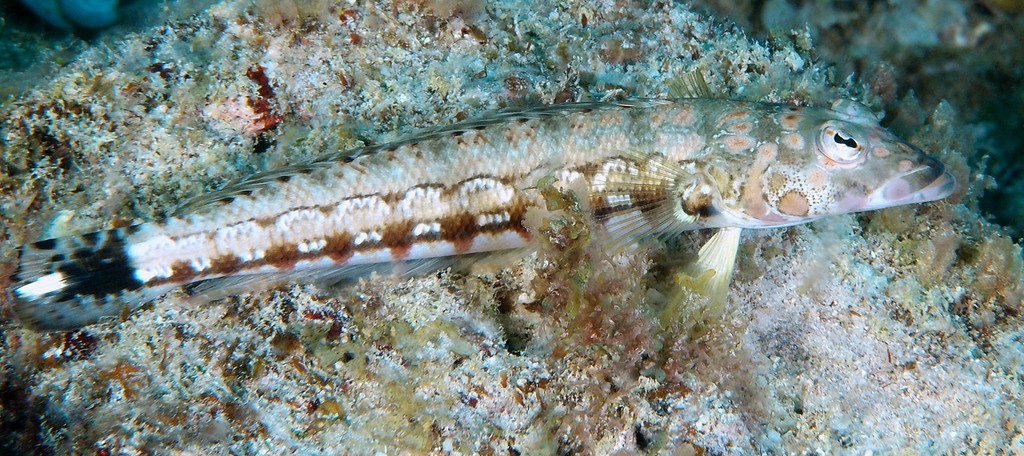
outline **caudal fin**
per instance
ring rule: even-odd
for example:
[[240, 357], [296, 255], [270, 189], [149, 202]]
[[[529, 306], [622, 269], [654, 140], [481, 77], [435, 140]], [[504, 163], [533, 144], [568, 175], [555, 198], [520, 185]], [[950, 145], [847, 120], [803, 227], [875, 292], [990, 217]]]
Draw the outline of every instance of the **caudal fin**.
[[13, 308], [19, 320], [27, 326], [42, 330], [71, 330], [94, 323], [106, 318], [116, 318], [141, 305], [152, 290], [146, 290], [136, 277], [125, 247], [130, 228], [122, 228], [40, 241], [24, 245], [19, 252], [19, 264], [11, 290], [15, 300]]

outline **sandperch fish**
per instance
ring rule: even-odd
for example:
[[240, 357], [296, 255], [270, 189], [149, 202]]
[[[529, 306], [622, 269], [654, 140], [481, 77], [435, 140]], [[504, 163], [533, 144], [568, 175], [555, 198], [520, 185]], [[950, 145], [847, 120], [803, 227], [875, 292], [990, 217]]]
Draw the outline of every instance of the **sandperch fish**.
[[806, 107], [709, 98], [700, 89], [679, 98], [569, 103], [497, 113], [481, 119], [425, 131], [399, 141], [326, 155], [311, 162], [258, 174], [191, 202], [166, 220], [31, 243], [22, 247], [12, 290], [15, 314], [24, 325], [43, 330], [69, 330], [125, 315], [174, 288], [187, 284], [249, 278], [254, 283], [270, 277], [309, 280], [363, 274], [371, 267], [449, 259], [529, 247], [533, 235], [523, 224], [527, 212], [545, 207], [536, 183], [553, 177], [559, 189], [583, 189], [590, 211], [612, 241], [631, 241], [654, 235], [701, 229], [719, 230], [699, 252], [696, 268], [715, 271], [706, 291], [720, 298], [727, 289], [742, 229], [786, 227], [829, 216], [943, 199], [955, 190], [955, 180], [942, 163], [885, 130], [868, 108], [848, 100], [826, 107]]

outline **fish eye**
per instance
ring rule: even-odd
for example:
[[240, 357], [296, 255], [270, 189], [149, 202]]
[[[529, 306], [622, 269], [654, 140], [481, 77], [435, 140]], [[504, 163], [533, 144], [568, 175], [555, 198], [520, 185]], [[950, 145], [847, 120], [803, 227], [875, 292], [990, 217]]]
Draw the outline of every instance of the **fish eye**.
[[826, 125], [823, 129], [819, 141], [819, 149], [824, 156], [839, 164], [852, 164], [860, 161], [862, 157], [865, 148], [853, 135], [841, 129], [834, 125]]
[[842, 132], [836, 132], [833, 139], [836, 144], [840, 144], [852, 149], [857, 149], [859, 146], [855, 139], [851, 137], [844, 137]]

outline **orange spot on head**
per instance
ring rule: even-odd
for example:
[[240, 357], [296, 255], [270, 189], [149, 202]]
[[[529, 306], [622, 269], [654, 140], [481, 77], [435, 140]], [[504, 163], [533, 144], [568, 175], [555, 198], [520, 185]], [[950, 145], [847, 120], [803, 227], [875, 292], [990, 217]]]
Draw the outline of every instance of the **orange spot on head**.
[[717, 120], [717, 125], [721, 126], [735, 122], [745, 120], [750, 116], [750, 112], [746, 110], [736, 110], [725, 113]]
[[786, 130], [795, 130], [799, 127], [799, 122], [803, 117], [797, 114], [790, 113], [779, 116], [778, 120], [781, 127]]
[[888, 148], [877, 146], [872, 149], [872, 156], [879, 158], [883, 158], [888, 156], [892, 153]]
[[731, 133], [738, 134], [746, 134], [750, 133], [753, 129], [753, 123], [744, 121], [746, 122], [740, 122], [727, 127], [727, 131]]
[[737, 152], [753, 148], [757, 144], [750, 136], [742, 135], [727, 135], [722, 140], [723, 144], [731, 151]]
[[794, 191], [790, 191], [784, 195], [779, 201], [778, 206], [779, 211], [784, 214], [796, 216], [804, 216], [808, 214], [809, 206], [806, 198], [798, 192]]
[[818, 155], [819, 163], [826, 169], [834, 169], [838, 166], [836, 162], [830, 158], [824, 155], [819, 153]]
[[765, 143], [757, 148], [758, 160], [763, 163], [766, 163], [775, 159], [777, 155], [778, 151], [778, 145], [774, 143]]
[[828, 180], [828, 175], [824, 170], [819, 168], [815, 168], [808, 172], [807, 177], [808, 183], [816, 190], [820, 190], [824, 188]]
[[783, 136], [782, 140], [782, 144], [789, 149], [795, 150], [799, 150], [803, 149], [805, 143], [803, 137], [796, 133], [790, 133]]
[[902, 173], [909, 172], [913, 167], [913, 163], [909, 160], [901, 160], [898, 164], [898, 171]]

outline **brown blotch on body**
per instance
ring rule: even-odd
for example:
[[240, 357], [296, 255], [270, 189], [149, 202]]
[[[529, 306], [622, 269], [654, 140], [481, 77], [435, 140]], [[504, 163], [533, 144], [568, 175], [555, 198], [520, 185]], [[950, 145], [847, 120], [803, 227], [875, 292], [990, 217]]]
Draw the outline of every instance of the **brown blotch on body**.
[[[397, 261], [406, 257], [413, 242], [411, 231], [415, 223], [408, 220], [404, 220], [385, 227], [381, 232], [381, 240], [378, 246], [382, 246], [390, 249], [393, 259]], [[367, 247], [371, 247], [373, 243], [364, 243]]]
[[779, 211], [787, 215], [800, 216], [804, 216], [808, 214], [809, 206], [806, 198], [798, 192], [794, 191], [790, 191], [783, 196], [779, 201], [778, 207]]
[[244, 268], [245, 264], [235, 256], [230, 254], [215, 258], [210, 261], [210, 267], [202, 272], [202, 274], [211, 275], [231, 274]]
[[326, 245], [316, 254], [319, 255], [327, 255], [331, 260], [337, 264], [343, 264], [349, 260], [353, 254], [352, 236], [346, 233], [341, 233], [325, 238]]
[[469, 250], [472, 245], [474, 237], [491, 227], [480, 227], [475, 224], [476, 216], [468, 212], [461, 212], [448, 217], [442, 218], [439, 222], [441, 227], [440, 234], [441, 239], [452, 243], [456, 252], [461, 254]]
[[261, 260], [262, 263], [276, 267], [281, 270], [286, 270], [293, 269], [295, 265], [303, 254], [299, 254], [296, 245], [276, 245], [267, 249], [265, 255]]

